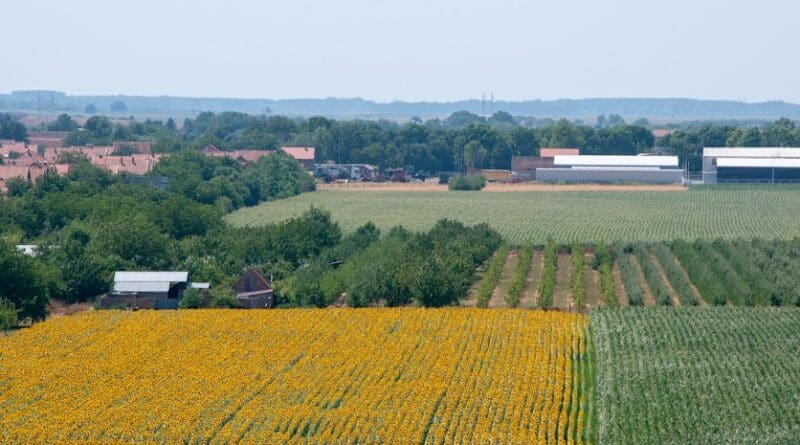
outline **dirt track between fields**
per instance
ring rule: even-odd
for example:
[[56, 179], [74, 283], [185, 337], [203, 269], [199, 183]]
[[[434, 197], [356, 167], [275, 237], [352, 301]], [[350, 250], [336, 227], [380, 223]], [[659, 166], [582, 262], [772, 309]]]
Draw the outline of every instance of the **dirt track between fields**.
[[[527, 191], [557, 192], [566, 191], [642, 191], [685, 192], [687, 188], [678, 184], [662, 185], [658, 184], [650, 185], [643, 184], [639, 185], [631, 184], [614, 185], [606, 184], [549, 184], [527, 183], [510, 184], [504, 183], [489, 183], [482, 191], [487, 192], [504, 192]], [[447, 186], [429, 182], [421, 183], [371, 183], [367, 182], [363, 183], [357, 182], [353, 183], [318, 184], [317, 189], [322, 190], [370, 191], [417, 192], [442, 192], [447, 191]]]

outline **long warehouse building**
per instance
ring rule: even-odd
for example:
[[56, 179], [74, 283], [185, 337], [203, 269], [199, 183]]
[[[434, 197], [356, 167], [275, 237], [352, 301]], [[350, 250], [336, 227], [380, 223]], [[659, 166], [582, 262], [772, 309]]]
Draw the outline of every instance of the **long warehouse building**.
[[550, 168], [537, 168], [536, 173], [536, 180], [540, 182], [591, 183], [657, 183], [662, 184], [681, 183], [683, 179], [683, 170], [678, 167], [678, 156], [655, 156], [649, 155], [629, 156], [577, 155], [575, 156], [554, 156], [554, 166]]
[[800, 148], [776, 147], [739, 147], [735, 148], [703, 148], [703, 184], [730, 183], [800, 183]]

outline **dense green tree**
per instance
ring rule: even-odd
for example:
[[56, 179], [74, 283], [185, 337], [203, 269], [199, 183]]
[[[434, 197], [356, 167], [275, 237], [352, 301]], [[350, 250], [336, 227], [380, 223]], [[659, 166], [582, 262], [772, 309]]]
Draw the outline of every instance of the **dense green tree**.
[[78, 124], [72, 119], [70, 115], [66, 114], [61, 114], [52, 122], [47, 125], [47, 129], [51, 131], [71, 131], [78, 128]]
[[115, 100], [110, 106], [110, 109], [112, 112], [121, 113], [128, 111], [128, 108], [124, 101], [119, 100]]
[[17, 251], [12, 244], [0, 239], [0, 296], [7, 300], [19, 310], [19, 317], [23, 319], [29, 317], [34, 320], [44, 319], [47, 313], [48, 296], [51, 278], [42, 265], [32, 258]]
[[0, 139], [20, 141], [27, 141], [27, 129], [22, 123], [11, 117], [11, 115], [7, 113], [0, 113]]

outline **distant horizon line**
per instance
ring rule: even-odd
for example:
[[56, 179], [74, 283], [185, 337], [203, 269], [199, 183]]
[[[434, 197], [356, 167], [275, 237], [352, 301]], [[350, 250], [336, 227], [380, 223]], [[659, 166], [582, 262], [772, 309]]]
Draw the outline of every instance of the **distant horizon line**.
[[[475, 97], [452, 100], [420, 100], [400, 99], [382, 100], [366, 98], [361, 96], [294, 97], [284, 98], [200, 95], [120, 93], [73, 93], [51, 89], [13, 89], [0, 95], [11, 95], [15, 93], [32, 92], [47, 92], [63, 94], [69, 97], [113, 97], [156, 98], [193, 99], [216, 100], [269, 101], [277, 102], [282, 101], [299, 101], [356, 100], [378, 104], [406, 103], [411, 104], [451, 104], [474, 101], [491, 103], [492, 99]], [[748, 104], [757, 104], [780, 103], [795, 105], [800, 105], [800, 102], [793, 102], [789, 100], [781, 99], [750, 100], [742, 99], [703, 98], [683, 96], [591, 96], [587, 97], [564, 97], [553, 99], [534, 98], [522, 99], [493, 99], [494, 103], [560, 102], [575, 101], [610, 100], [648, 100], [665, 101], [676, 100], [706, 102], [722, 102]]]

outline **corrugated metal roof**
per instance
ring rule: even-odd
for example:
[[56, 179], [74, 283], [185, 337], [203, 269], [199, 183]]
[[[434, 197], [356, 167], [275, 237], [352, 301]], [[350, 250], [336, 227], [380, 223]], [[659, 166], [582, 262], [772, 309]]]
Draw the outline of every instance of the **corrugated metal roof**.
[[114, 277], [114, 282], [184, 282], [188, 281], [188, 272], [182, 271], [155, 271], [149, 272], [127, 271], [116, 271]]
[[210, 283], [206, 282], [191, 282], [193, 283], [189, 283], [188, 287], [190, 288], [197, 289], [209, 289], [210, 287]]
[[554, 156], [554, 164], [558, 166], [616, 166], [620, 167], [624, 166], [633, 167], [678, 167], [678, 156], [616, 156], [594, 155], [580, 155], [578, 156]]
[[741, 158], [800, 158], [800, 148], [790, 147], [726, 147], [722, 148], [716, 147], [705, 147], [703, 150], [703, 157], [718, 157]]
[[168, 292], [170, 288], [170, 282], [164, 282], [124, 281], [115, 281], [113, 290], [116, 292]]
[[717, 158], [717, 167], [750, 168], [800, 168], [800, 158]]

